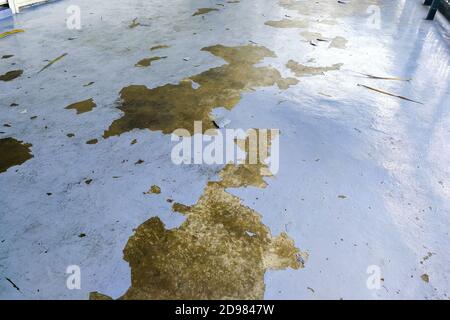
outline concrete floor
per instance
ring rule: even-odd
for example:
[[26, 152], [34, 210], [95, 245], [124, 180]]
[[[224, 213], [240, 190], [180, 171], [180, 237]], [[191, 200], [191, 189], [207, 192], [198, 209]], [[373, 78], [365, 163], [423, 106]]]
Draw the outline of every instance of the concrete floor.
[[[24, 72], [12, 81], [0, 81], [0, 139], [13, 138], [24, 143], [18, 153], [30, 155], [0, 175], [0, 299], [87, 299], [92, 291], [118, 299], [131, 287], [131, 268], [122, 251], [133, 241], [134, 230], [156, 216], [170, 229], [180, 232], [186, 217], [173, 211], [171, 201], [196, 208], [209, 181], [217, 181], [224, 168], [220, 165], [173, 165], [170, 156], [173, 144], [162, 126], [150, 130], [131, 127], [105, 139], [104, 134], [115, 120], [125, 117], [120, 108], [121, 90], [135, 84], [156, 88], [199, 75], [227, 64], [219, 55], [200, 49], [217, 45], [229, 47], [264, 47], [273, 52], [255, 65], [277, 70], [283, 79], [297, 78], [287, 89], [273, 83], [255, 85], [239, 92], [240, 98], [226, 113], [231, 128], [280, 128], [280, 168], [276, 176], [263, 178], [268, 186], [223, 187], [222, 192], [251, 209], [251, 214], [261, 214], [261, 225], [275, 238], [284, 231], [305, 257], [303, 269], [291, 264], [278, 268], [256, 266], [263, 279], [248, 282], [251, 289], [243, 289], [233, 297], [279, 299], [448, 299], [450, 292], [450, 110], [450, 28], [446, 20], [423, 21], [426, 11], [419, 0], [337, 1], [244, 0], [238, 1], [140, 0], [118, 1], [63, 0], [29, 9], [11, 19], [0, 21], [0, 33], [19, 28], [26, 31], [0, 39], [0, 56], [14, 55], [0, 60], [0, 76], [17, 69]], [[231, 297], [214, 287], [203, 288], [180, 267], [192, 297]], [[68, 30], [65, 21], [69, 4], [81, 7], [81, 30]], [[81, 269], [81, 289], [68, 290], [66, 268], [75, 264]], [[381, 288], [368, 288], [369, 266], [377, 266], [381, 273]], [[91, 99], [83, 113], [65, 107]], [[135, 67], [140, 60], [160, 56], [147, 67]], [[243, 258], [235, 273], [245, 275], [244, 266], [254, 266]], [[157, 285], [152, 294], [130, 295], [144, 298], [161, 296]], [[192, 16], [200, 8], [214, 8], [219, 10]], [[153, 184], [161, 189], [160, 194], [145, 194]], [[371, 87], [419, 102], [386, 95]], [[406, 81], [375, 78], [368, 76], [410, 79]], [[306, 65], [317, 71], [307, 72], [297, 66]], [[133, 275], [139, 286], [146, 278]], [[2, 160], [9, 151], [10, 145], [2, 149]], [[342, 64], [325, 72], [319, 68]], [[169, 46], [149, 51], [151, 47], [163, 44]], [[57, 57], [62, 57], [47, 68], [41, 70]]]

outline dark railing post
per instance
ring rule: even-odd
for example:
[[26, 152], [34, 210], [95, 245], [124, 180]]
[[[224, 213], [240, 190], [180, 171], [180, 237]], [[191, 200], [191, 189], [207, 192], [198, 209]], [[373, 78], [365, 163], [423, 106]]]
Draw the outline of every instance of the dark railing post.
[[[434, 20], [436, 14], [440, 4], [440, 0], [433, 0], [431, 4], [431, 5], [430, 9], [426, 18], [426, 20]], [[427, 1], [424, 3], [427, 4]]]

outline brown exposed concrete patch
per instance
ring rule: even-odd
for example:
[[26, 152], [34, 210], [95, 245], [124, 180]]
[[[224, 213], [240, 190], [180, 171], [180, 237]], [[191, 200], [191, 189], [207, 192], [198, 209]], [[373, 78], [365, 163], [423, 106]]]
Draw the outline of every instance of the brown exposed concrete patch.
[[285, 90], [289, 88], [291, 86], [298, 84], [299, 82], [297, 79], [288, 77], [290, 78], [281, 79], [278, 81], [277, 82], [278, 87], [283, 90]]
[[91, 144], [89, 145], [96, 144], [98, 143], [98, 139], [92, 139], [90, 140], [89, 140], [85, 143], [87, 144]]
[[[262, 223], [260, 214], [243, 204], [239, 198], [227, 192], [226, 188], [245, 186], [265, 187], [254, 176], [262, 177], [261, 164], [256, 164], [254, 169], [249, 169], [250, 173], [225, 169], [220, 174], [221, 180], [217, 182], [209, 182], [196, 204], [192, 206], [174, 203], [172, 208], [186, 217], [185, 221], [179, 228], [167, 230], [158, 217], [151, 218], [138, 227], [124, 249], [124, 258], [131, 266], [131, 286], [120, 299], [262, 299], [265, 291], [264, 274], [269, 269], [277, 270], [288, 268], [297, 269], [303, 267], [308, 255], [299, 251], [285, 232], [276, 237], [272, 237], [269, 229]], [[109, 297], [94, 292], [90, 294], [90, 299], [104, 299]], [[241, 140], [237, 144], [246, 151], [250, 150], [245, 141]]]
[[167, 58], [166, 56], [158, 57], [160, 56], [154, 56], [156, 57], [145, 58], [141, 60], [137, 63], [134, 65], [137, 67], [146, 67], [150, 66], [153, 61], [155, 61]]
[[[278, 71], [271, 67], [254, 67], [266, 57], [276, 57], [273, 52], [264, 47], [251, 45], [236, 47], [226, 47], [221, 44], [201, 49], [223, 59], [228, 63], [183, 80], [178, 84], [169, 84], [151, 89], [141, 85], [133, 85], [123, 88], [120, 93], [121, 102], [118, 108], [124, 112], [123, 116], [112, 123], [108, 130], [104, 131], [104, 138], [122, 134], [136, 128], [141, 129], [160, 130], [167, 135], [179, 128], [184, 128], [193, 133], [194, 121], [203, 121], [203, 131], [214, 128], [210, 114], [215, 107], [224, 107], [231, 110], [240, 100], [241, 94], [258, 87], [270, 86], [276, 84], [281, 88], [286, 88], [296, 81], [292, 79], [283, 79]], [[192, 82], [198, 84], [199, 88], [193, 88]]]
[[162, 49], [171, 47], [167, 45], [157, 45], [152, 47], [151, 46], [150, 51], [152, 51]]
[[77, 114], [80, 114], [91, 111], [92, 109], [96, 107], [96, 105], [93, 100], [92, 98], [86, 100], [74, 103], [66, 107], [65, 109], [75, 109]]
[[5, 138], [0, 140], [0, 173], [5, 172], [11, 167], [22, 164], [33, 157], [30, 150], [31, 144], [25, 144], [13, 138]]
[[[274, 137], [267, 134], [261, 137], [262, 134], [260, 130], [255, 130], [256, 134], [256, 138], [259, 143], [254, 145], [250, 144], [248, 138], [244, 140], [239, 139], [235, 141], [239, 148], [246, 152], [246, 156], [245, 163], [240, 165], [227, 164], [219, 173], [221, 180], [219, 183], [225, 188], [235, 188], [252, 186], [259, 188], [265, 188], [267, 185], [263, 177], [270, 177], [272, 174], [263, 161], [267, 158], [268, 154], [267, 152], [258, 152], [261, 151], [268, 151], [270, 146], [270, 141], [272, 141]], [[250, 160], [250, 154], [256, 155], [254, 160]]]
[[266, 25], [276, 28], [307, 28], [309, 24], [309, 22], [305, 20], [297, 20], [285, 19], [281, 19], [283, 20], [273, 21], [273, 20], [265, 22], [265, 26]]
[[282, 0], [277, 1], [280, 6], [286, 9], [295, 11], [299, 14], [306, 16], [316, 17], [320, 17], [324, 16], [329, 18], [319, 22], [327, 21], [331, 21], [334, 19], [349, 16], [365, 15], [368, 7], [373, 4], [378, 4], [378, 0], [364, 0], [352, 1], [349, 3], [344, 4], [337, 1], [322, 1], [319, 6], [315, 1]]
[[301, 77], [307, 75], [321, 75], [329, 71], [339, 70], [341, 68], [343, 64], [341, 63], [335, 64], [329, 67], [315, 67], [307, 66], [300, 64], [297, 62], [293, 60], [289, 60], [287, 64], [286, 65], [297, 77]]
[[3, 81], [8, 82], [6, 81], [11, 81], [19, 77], [23, 74], [23, 70], [11, 70], [13, 71], [9, 71], [2, 75], [0, 75], [0, 81]]
[[324, 37], [321, 33], [309, 32], [310, 31], [305, 31], [301, 33], [301, 36], [307, 40], [308, 41], [323, 41], [327, 42], [331, 41], [329, 47], [332, 48], [345, 49], [346, 47], [347, 42], [348, 42], [344, 37], [338, 36], [334, 38], [328, 38]]
[[140, 24], [137, 20], [139, 19], [135, 18], [134, 18], [131, 23], [130, 23], [128, 27], [131, 29], [136, 28], [136, 27], [140, 26]]
[[161, 192], [161, 191], [160, 187], [156, 185], [152, 185], [148, 191], [143, 194], [160, 194]]
[[331, 48], [345, 49], [348, 41], [343, 37], [338, 36], [333, 39], [330, 45], [330, 49]]
[[106, 295], [96, 292], [91, 292], [89, 297], [91, 301], [92, 300], [112, 300], [112, 298]]
[[324, 38], [322, 34], [320, 33], [313, 32], [307, 31], [303, 31], [300, 35], [308, 41], [313, 41], [318, 39], [322, 39]]
[[214, 8], [200, 8], [191, 16], [194, 16], [206, 14], [213, 11], [219, 11], [218, 9]]

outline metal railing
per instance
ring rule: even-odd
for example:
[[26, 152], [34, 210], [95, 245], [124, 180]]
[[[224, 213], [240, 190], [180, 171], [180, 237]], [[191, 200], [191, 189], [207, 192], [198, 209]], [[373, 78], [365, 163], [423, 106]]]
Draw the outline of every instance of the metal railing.
[[434, 20], [436, 14], [438, 10], [442, 12], [443, 15], [447, 17], [450, 21], [450, 0], [425, 0], [423, 5], [430, 6], [430, 9], [426, 18], [426, 20]]

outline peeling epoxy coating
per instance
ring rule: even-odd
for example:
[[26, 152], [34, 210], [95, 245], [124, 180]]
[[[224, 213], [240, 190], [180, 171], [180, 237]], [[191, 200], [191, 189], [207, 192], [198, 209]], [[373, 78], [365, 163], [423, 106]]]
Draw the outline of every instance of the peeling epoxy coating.
[[80, 114], [91, 111], [96, 107], [96, 105], [92, 98], [86, 100], [74, 103], [66, 107], [65, 109], [75, 109], [77, 114]]
[[266, 25], [277, 28], [306, 28], [308, 25], [308, 21], [299, 20], [283, 19], [284, 20], [274, 21], [269, 21], [265, 22]]
[[326, 72], [331, 71], [338, 70], [342, 67], [343, 63], [338, 63], [333, 65], [329, 67], [314, 67], [302, 65], [295, 61], [291, 60], [285, 65], [298, 77], [304, 76], [307, 75], [320, 75], [325, 73]]
[[150, 50], [151, 51], [162, 49], [168, 48], [171, 46], [165, 45], [158, 45], [151, 47]]
[[203, 15], [213, 11], [219, 11], [218, 9], [214, 8], [201, 8], [197, 10], [193, 15], [194, 16]]
[[11, 167], [22, 164], [33, 157], [30, 150], [31, 144], [24, 143], [15, 139], [11, 138], [0, 139], [0, 173], [7, 171]]
[[157, 56], [156, 57], [146, 58], [143, 59], [138, 62], [135, 66], [138, 67], [147, 67], [151, 65], [153, 61], [156, 61], [167, 58], [168, 57], [162, 56], [163, 57]]
[[167, 135], [179, 128], [183, 128], [193, 133], [194, 121], [203, 121], [203, 131], [214, 128], [210, 114], [213, 109], [218, 107], [233, 108], [240, 100], [241, 94], [255, 88], [278, 84], [280, 88], [286, 88], [291, 84], [296, 84], [295, 79], [284, 79], [276, 69], [269, 67], [254, 67], [266, 57], [276, 57], [273, 52], [263, 47], [250, 45], [237, 47], [226, 47], [221, 44], [201, 49], [223, 59], [228, 62], [222, 66], [210, 69], [202, 73], [193, 76], [188, 79], [198, 84], [199, 88], [193, 88], [190, 81], [181, 81], [178, 85], [170, 84], [151, 89], [144, 86], [132, 85], [121, 90], [120, 94], [122, 102], [118, 108], [125, 113], [120, 119], [114, 121], [104, 134], [104, 138], [122, 134], [133, 129], [141, 129], [160, 130]]
[[0, 75], [0, 81], [11, 81], [19, 77], [23, 74], [23, 70], [11, 70], [13, 71], [9, 71], [2, 75]]
[[[254, 286], [225, 285], [223, 292], [212, 283], [201, 282], [218, 297], [232, 291], [241, 297], [255, 296], [270, 299], [447, 299], [450, 286], [448, 244], [450, 240], [449, 108], [450, 56], [448, 29], [441, 19], [424, 21], [427, 9], [420, 1], [399, 0], [311, 1], [252, 0], [211, 2], [204, 0], [128, 0], [64, 0], [26, 9], [12, 19], [0, 20], [0, 34], [16, 28], [27, 31], [0, 39], [1, 58], [0, 75], [12, 70], [23, 69], [23, 75], [11, 81], [0, 81], [0, 137], [30, 143], [33, 158], [0, 174], [0, 270], [11, 282], [0, 276], [0, 299], [79, 299], [94, 298], [119, 298], [142, 293], [148, 282], [136, 283], [145, 268], [133, 258], [140, 255], [133, 250], [153, 242], [159, 270], [171, 269], [160, 250], [165, 244], [184, 243], [197, 247], [189, 232], [217, 241], [217, 251], [235, 240], [236, 253], [249, 240], [262, 254], [239, 260], [247, 275], [257, 277]], [[280, 167], [274, 177], [264, 166], [208, 165], [175, 165], [171, 160], [171, 128], [185, 123], [181, 118], [203, 119], [204, 128], [214, 124], [221, 128], [270, 128], [280, 129]], [[225, 83], [201, 77], [205, 84], [193, 80], [207, 73], [218, 78], [231, 65], [240, 65], [204, 49], [220, 45], [229, 50], [256, 46], [263, 57], [246, 68], [277, 76], [263, 85], [236, 72]], [[235, 230], [237, 234], [215, 236], [200, 230], [219, 228], [218, 217], [209, 220], [208, 205], [241, 209], [245, 221], [254, 221], [253, 230], [268, 236], [254, 239], [250, 229], [244, 236], [226, 219], [222, 230]], [[277, 269], [266, 268], [267, 249], [284, 233], [290, 258]], [[152, 125], [147, 97], [151, 95], [154, 113], [169, 107], [176, 98], [157, 99], [155, 92], [187, 100], [186, 108], [175, 104], [174, 117], [157, 118]], [[106, 140], [100, 138], [116, 120], [127, 119], [139, 108], [145, 110], [142, 122], [130, 123]], [[66, 268], [75, 264], [81, 268], [81, 290], [68, 290]], [[69, 4], [81, 8], [81, 29], [68, 29], [65, 24]], [[64, 108], [69, 105], [92, 97], [98, 107], [82, 114]], [[296, 249], [310, 253], [303, 269], [289, 266]], [[370, 290], [366, 283], [377, 266], [382, 276], [381, 289]], [[156, 56], [166, 56], [145, 69], [134, 67], [139, 60]], [[129, 100], [121, 98], [132, 86], [141, 87]], [[191, 282], [182, 295], [194, 294], [200, 288]], [[200, 7], [220, 10], [192, 17]], [[148, 230], [164, 237], [159, 242], [147, 235]], [[231, 108], [218, 104], [236, 96]], [[120, 109], [135, 98], [137, 108]], [[174, 250], [170, 261], [176, 261], [183, 250]], [[152, 185], [159, 186], [161, 193], [148, 193]], [[223, 96], [214, 100], [214, 90]], [[397, 98], [403, 96], [423, 104]], [[305, 256], [295, 254], [301, 264]], [[210, 90], [199, 95], [201, 88]]]
[[[217, 182], [208, 182], [203, 194], [195, 205], [191, 206], [175, 203], [173, 209], [187, 217], [185, 221], [179, 228], [167, 230], [159, 217], [151, 218], [137, 228], [134, 235], [129, 239], [124, 251], [124, 259], [129, 263], [131, 270], [131, 286], [120, 299], [262, 299], [264, 295], [264, 275], [267, 269], [302, 268], [308, 257], [308, 253], [302, 253], [294, 246], [294, 242], [283, 232], [277, 237], [272, 237], [269, 230], [261, 221], [261, 215], [243, 204], [239, 198], [228, 193], [225, 189], [246, 186], [266, 187], [261, 177], [271, 175], [262, 173], [268, 168], [261, 162], [266, 158], [258, 159], [258, 164], [237, 165], [235, 171], [226, 167], [220, 172], [221, 180]], [[89, 298], [94, 299], [104, 299], [109, 297], [94, 291]], [[247, 151], [248, 160], [249, 141], [239, 140], [239, 146]], [[267, 148], [272, 137], [266, 137], [259, 147]]]

